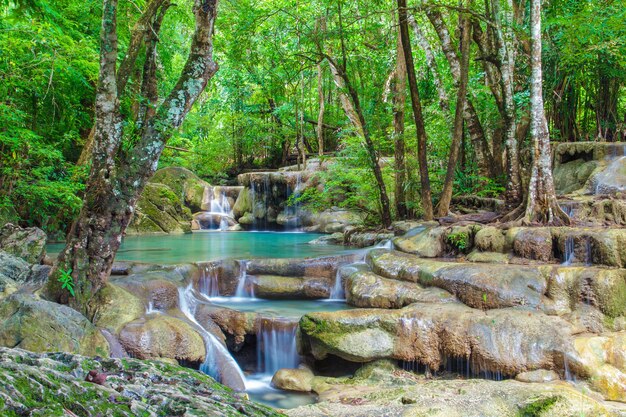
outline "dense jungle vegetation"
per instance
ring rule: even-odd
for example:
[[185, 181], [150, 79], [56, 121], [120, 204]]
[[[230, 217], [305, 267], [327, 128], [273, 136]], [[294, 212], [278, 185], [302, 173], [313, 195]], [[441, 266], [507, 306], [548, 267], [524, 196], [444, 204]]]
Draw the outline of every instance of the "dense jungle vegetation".
[[[389, 200], [389, 216], [396, 218], [424, 214], [424, 172], [419, 176], [418, 137], [425, 140], [424, 156], [434, 203], [438, 203], [450, 171], [452, 195], [469, 194], [495, 198], [513, 190], [512, 207], [522, 199], [512, 188], [520, 187], [531, 164], [530, 115], [531, 61], [530, 2], [525, 0], [447, 1], [408, 1], [405, 21], [410, 48], [403, 48], [397, 3], [384, 0], [247, 0], [219, 2], [213, 42], [214, 61], [220, 66], [180, 127], [175, 126], [158, 166], [183, 165], [215, 184], [232, 182], [238, 172], [305, 162], [309, 158], [340, 156], [327, 175], [326, 193], [309, 192], [301, 198], [321, 208], [333, 200], [329, 196], [341, 193], [344, 205], [374, 213], [386, 224], [383, 192]], [[80, 210], [88, 171], [99, 70], [102, 0], [1, 0], [0, 5], [0, 217], [62, 236]], [[543, 2], [542, 55], [545, 109], [551, 141], [622, 141], [626, 133], [626, 1], [550, 0]], [[162, 96], [173, 89], [186, 62], [194, 29], [193, 0], [182, 0], [176, 4], [160, 1], [161, 10], [152, 21], [161, 31], [146, 32], [128, 74], [126, 92], [120, 102], [121, 114], [137, 116], [150, 100], [142, 85], [142, 67], [153, 64], [155, 91]], [[117, 12], [118, 59], [122, 60], [132, 48], [136, 26], [155, 0], [120, 2]], [[122, 149], [134, 147], [137, 117], [125, 117]], [[413, 69], [421, 116], [414, 117], [410, 76]], [[465, 102], [459, 116], [455, 116], [458, 101]], [[154, 60], [145, 52], [154, 46]]]

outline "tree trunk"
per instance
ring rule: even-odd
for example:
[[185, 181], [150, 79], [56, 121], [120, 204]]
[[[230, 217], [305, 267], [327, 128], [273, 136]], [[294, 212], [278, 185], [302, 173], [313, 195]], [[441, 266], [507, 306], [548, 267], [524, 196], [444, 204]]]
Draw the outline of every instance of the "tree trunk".
[[[452, 196], [454, 177], [458, 159], [460, 145], [463, 133], [463, 110], [466, 99], [468, 79], [471, 32], [471, 26], [469, 16], [467, 14], [460, 16], [460, 28], [461, 32], [460, 43], [460, 54], [461, 58], [460, 67], [460, 76], [458, 86], [456, 107], [453, 134], [450, 150], [448, 165], [443, 189], [441, 197], [437, 207], [437, 215], [441, 217], [448, 215]], [[466, 8], [471, 9], [471, 0], [468, 0]]]
[[325, 105], [323, 83], [323, 75], [322, 64], [320, 61], [317, 66], [318, 98], [319, 106], [318, 119], [316, 129], [317, 138], [318, 142], [318, 155], [321, 157], [324, 153], [324, 119]]
[[[499, 173], [496, 166], [493, 162], [493, 157], [490, 151], [486, 136], [481, 122], [471, 100], [466, 99], [463, 109], [463, 113], [467, 128], [476, 156], [479, 173], [486, 176], [497, 177]], [[460, 66], [459, 59], [453, 45], [449, 31], [444, 22], [441, 12], [435, 9], [426, 9], [426, 14], [437, 34], [443, 51], [449, 64], [451, 73], [457, 88], [460, 80]]]
[[[134, 146], [129, 149], [121, 149], [123, 131], [116, 74], [117, 46], [117, 0], [104, 0], [101, 37], [99, 82], [96, 97], [96, 115], [91, 170], [86, 186], [84, 205], [78, 218], [68, 234], [66, 246], [60, 254], [55, 267], [51, 272], [46, 291], [48, 297], [58, 300], [67, 299], [67, 294], [59, 289], [58, 277], [64, 272], [71, 273], [75, 286], [75, 296], [69, 303], [92, 320], [100, 307], [99, 292], [106, 284], [114, 258], [134, 211], [135, 205], [145, 185], [156, 169], [161, 152], [172, 133], [181, 123], [217, 69], [212, 57], [212, 40], [218, 0], [196, 0], [194, 10], [196, 24], [187, 61], [175, 86], [150, 117], [145, 120], [139, 135], [134, 137]], [[154, 73], [144, 73], [144, 77], [155, 77]]]
[[425, 220], [429, 220], [433, 219], [433, 209], [427, 159], [427, 139], [417, 83], [407, 20], [406, 0], [397, 0], [402, 47], [407, 67], [407, 73], [417, 137], [419, 170], [420, 171], [421, 193], [421, 202]]
[[400, 33], [397, 34], [396, 65], [392, 92], [393, 110], [394, 142], [395, 178], [395, 199], [396, 211], [399, 218], [403, 219], [407, 218], [408, 214], [405, 189], [406, 179], [405, 146], [404, 133], [405, 111], [404, 113], [406, 98], [405, 94], [406, 86], [406, 66]]
[[552, 174], [550, 144], [548, 127], [545, 112], [542, 92], [541, 29], [541, 0], [531, 0], [531, 89], [530, 93], [531, 111], [531, 133], [533, 145], [533, 160], [532, 171], [525, 203], [517, 209], [524, 214], [519, 220], [524, 224], [538, 223], [543, 224], [558, 225], [569, 224], [569, 217], [563, 212], [558, 203], [555, 192]]

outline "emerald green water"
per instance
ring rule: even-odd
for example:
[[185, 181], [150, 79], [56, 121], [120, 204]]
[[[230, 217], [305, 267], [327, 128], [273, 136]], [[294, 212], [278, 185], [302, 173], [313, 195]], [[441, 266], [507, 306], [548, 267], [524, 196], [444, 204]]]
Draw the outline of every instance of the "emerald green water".
[[[197, 232], [192, 234], [170, 235], [153, 235], [129, 236], [124, 239], [116, 257], [117, 261], [133, 261], [149, 263], [168, 264], [207, 261], [229, 258], [239, 259], [262, 258], [288, 258], [315, 257], [335, 254], [346, 250], [343, 246], [327, 245], [309, 245], [308, 242], [322, 236], [313, 233], [257, 232]], [[53, 255], [62, 250], [64, 244], [50, 244], [47, 248], [48, 253]]]

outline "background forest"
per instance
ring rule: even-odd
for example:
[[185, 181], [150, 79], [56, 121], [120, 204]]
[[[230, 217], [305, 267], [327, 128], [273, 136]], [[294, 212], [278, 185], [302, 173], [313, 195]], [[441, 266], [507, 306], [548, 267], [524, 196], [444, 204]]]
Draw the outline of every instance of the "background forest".
[[[300, 198], [320, 208], [335, 202], [381, 217], [380, 182], [371, 168], [373, 156], [382, 168], [381, 177], [392, 199], [392, 215], [397, 218], [422, 214], [417, 148], [418, 129], [412, 114], [395, 1], [319, 0], [312, 1], [246, 0], [221, 2], [215, 37], [215, 58], [220, 67], [202, 97], [173, 136], [161, 158], [160, 166], [183, 165], [214, 184], [231, 183], [240, 171], [300, 163], [311, 157], [340, 157], [326, 174], [326, 192], [310, 191]], [[80, 209], [86, 173], [84, 148], [88, 148], [93, 121], [102, 1], [94, 0], [0, 0], [0, 218], [27, 226], [38, 226], [60, 238]], [[522, 171], [530, 166], [529, 133], [530, 36], [528, 2], [523, 0], [471, 2], [437, 1], [409, 2], [409, 31], [427, 144], [428, 168], [435, 204], [444, 186], [454, 128], [456, 97], [465, 76], [468, 81], [460, 150], [454, 172], [453, 193], [497, 197], [506, 191], [508, 166], [505, 148], [513, 139]], [[552, 141], [623, 140], [626, 134], [626, 1], [550, 0], [543, 4], [543, 66], [545, 107]], [[172, 5], [162, 26], [157, 47], [158, 91], [169, 91], [186, 60], [194, 20], [189, 8]], [[146, 6], [146, 0], [120, 2], [119, 18], [120, 54], [124, 55], [135, 23]], [[133, 94], [125, 95], [122, 110], [133, 115], [142, 104], [139, 70], [128, 81]], [[464, 70], [460, 28], [470, 29], [467, 75]]]

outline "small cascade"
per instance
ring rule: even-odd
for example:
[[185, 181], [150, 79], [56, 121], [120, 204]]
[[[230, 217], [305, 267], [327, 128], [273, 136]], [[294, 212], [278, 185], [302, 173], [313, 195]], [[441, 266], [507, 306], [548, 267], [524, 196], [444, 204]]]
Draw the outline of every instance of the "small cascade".
[[391, 239], [387, 239], [378, 243], [375, 247], [375, 248], [382, 249], [394, 250], [394, 245]]
[[297, 351], [296, 340], [296, 334], [298, 325], [297, 321], [282, 319], [262, 319], [257, 335], [257, 354], [259, 373], [266, 375], [272, 375], [281, 368], [297, 368], [300, 362], [300, 358]]
[[198, 286], [200, 293], [209, 298], [214, 298], [220, 296], [218, 279], [218, 272], [214, 265], [204, 265], [201, 270], [201, 275], [199, 281]]
[[498, 370], [494, 371], [485, 369], [484, 364], [477, 363], [470, 359], [465, 357], [444, 357], [440, 369], [431, 369], [429, 366], [418, 361], [400, 361], [399, 366], [406, 371], [429, 376], [433, 375], [448, 374], [453, 374], [466, 379], [484, 379], [492, 381], [501, 381], [511, 377]]
[[300, 225], [300, 203], [297, 199], [301, 196], [302, 188], [302, 173], [297, 171], [296, 176], [295, 186], [292, 190], [290, 185], [287, 185], [287, 201], [292, 203], [285, 206], [285, 213], [287, 220], [285, 225], [288, 230], [293, 230], [297, 229]]
[[254, 292], [254, 288], [248, 283], [247, 268], [247, 261], [240, 261], [240, 272], [238, 280], [238, 285], [236, 289], [235, 296], [237, 298], [252, 298], [252, 299], [256, 298]]
[[608, 167], [595, 177], [595, 187], [592, 192], [596, 195], [608, 194], [616, 192], [621, 192], [626, 191], [626, 156], [617, 156], [608, 166]]
[[149, 301], [146, 310], [146, 315], [153, 314], [160, 314], [161, 312], [160, 310], [155, 308], [154, 305], [153, 301]]
[[215, 230], [226, 231], [235, 223], [233, 217], [232, 209], [225, 188], [217, 186], [216, 187], [206, 186], [204, 189], [203, 198], [201, 206], [204, 211], [193, 216], [200, 229], [205, 230]]
[[572, 236], [567, 236], [565, 240], [564, 255], [564, 260], [563, 265], [570, 265], [574, 262], [575, 258], [575, 245], [574, 240]]
[[343, 286], [341, 268], [337, 268], [334, 285], [331, 289], [330, 296], [330, 300], [345, 300], [345, 291]]
[[252, 206], [253, 222], [252, 226], [253, 230], [268, 230], [268, 214], [270, 194], [271, 192], [269, 175], [263, 175], [263, 181], [257, 184], [254, 178], [251, 178], [250, 182], [250, 186], [252, 198]]
[[236, 390], [243, 391], [245, 387], [246, 380], [244, 375], [237, 363], [230, 354], [226, 347], [220, 343], [218, 339], [204, 328], [195, 318], [195, 312], [198, 302], [193, 293], [192, 284], [185, 288], [179, 288], [179, 307], [181, 311], [185, 316], [196, 328], [204, 340], [206, 351], [204, 363], [200, 367], [200, 371], [214, 378], [218, 381]]

